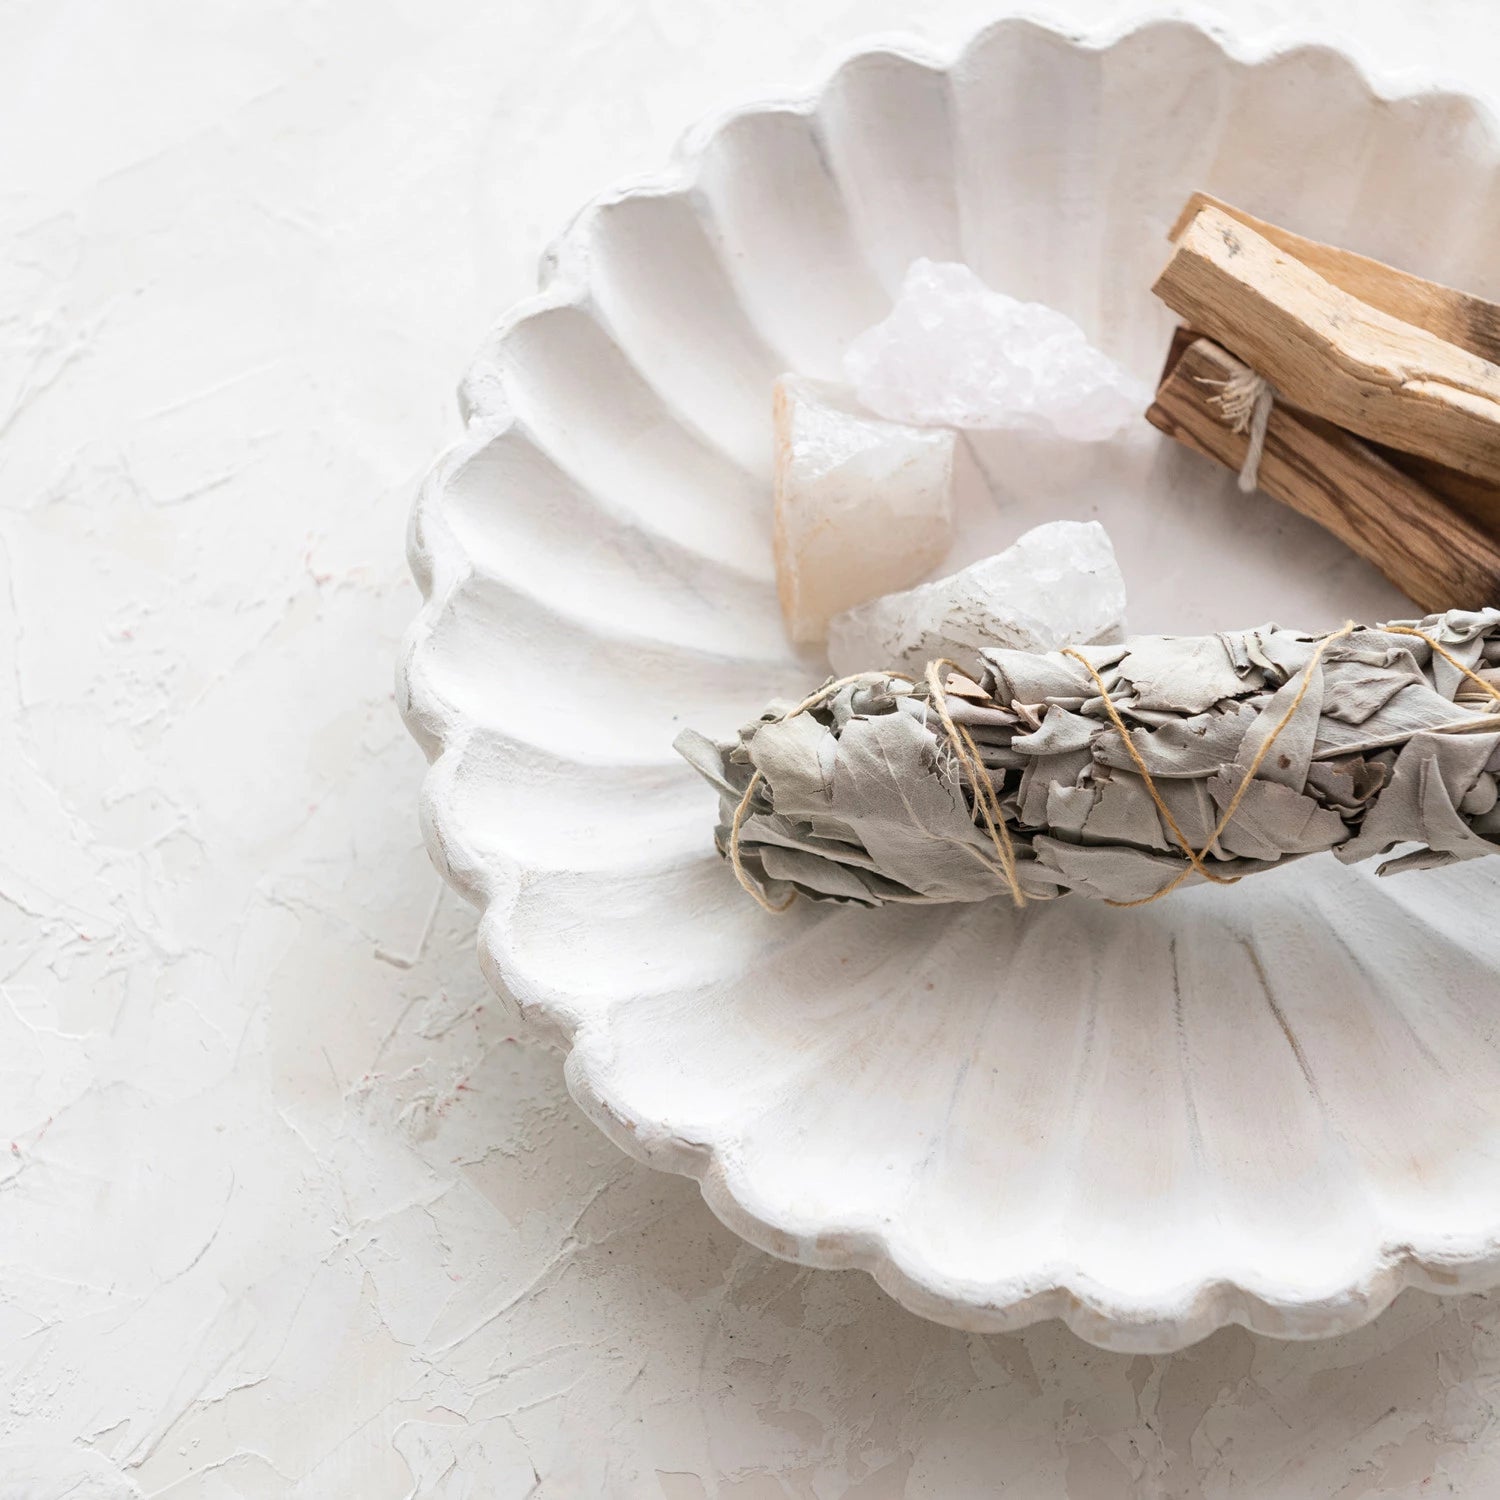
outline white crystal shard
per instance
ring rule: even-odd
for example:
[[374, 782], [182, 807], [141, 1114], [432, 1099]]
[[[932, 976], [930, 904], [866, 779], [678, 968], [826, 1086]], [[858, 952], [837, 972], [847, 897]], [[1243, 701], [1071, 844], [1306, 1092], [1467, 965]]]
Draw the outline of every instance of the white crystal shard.
[[929, 572], [949, 550], [952, 530], [952, 477], [955, 436], [951, 431], [915, 428], [872, 417], [839, 388], [787, 374], [776, 382], [774, 397], [775, 457], [775, 552], [782, 609], [792, 638], [799, 642], [823, 641], [830, 616], [874, 596], [909, 586]]
[[1064, 314], [1041, 303], [1025, 303], [988, 288], [967, 265], [919, 259], [911, 264], [889, 317], [860, 336], [846, 352], [845, 371], [862, 404], [890, 420], [915, 424], [971, 428], [1034, 428], [1084, 442], [1108, 438], [1145, 410], [1150, 394], [1114, 360], [1090, 344], [1080, 327]]
[[1124, 637], [1125, 587], [1108, 534], [1098, 522], [1057, 521], [1033, 528], [1008, 549], [938, 581], [873, 600], [839, 614], [830, 624], [827, 653], [836, 674], [896, 667], [919, 674], [931, 660], [946, 656], [971, 669], [984, 645], [1049, 652], [1063, 646], [1120, 640]]

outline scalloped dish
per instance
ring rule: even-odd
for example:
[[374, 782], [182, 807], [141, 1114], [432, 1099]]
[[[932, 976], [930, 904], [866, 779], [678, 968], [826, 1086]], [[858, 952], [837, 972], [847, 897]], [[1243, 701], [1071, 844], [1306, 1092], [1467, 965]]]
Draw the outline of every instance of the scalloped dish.
[[[755, 1246], [812, 1266], [863, 1268], [915, 1313], [972, 1330], [1006, 1330], [1052, 1315], [1109, 1349], [1164, 1352], [1230, 1323], [1298, 1339], [1356, 1328], [1407, 1285], [1454, 1292], [1500, 1283], [1500, 861], [1386, 881], [1319, 855], [1230, 889], [1196, 888], [1136, 911], [1081, 900], [868, 910], [801, 903], [777, 918], [748, 900], [713, 847], [716, 795], [671, 749], [683, 725], [726, 737], [774, 696], [798, 696], [827, 673], [821, 652], [789, 644], [778, 605], [771, 536], [771, 385], [782, 372], [836, 379], [849, 341], [883, 317], [912, 260], [965, 261], [993, 288], [1060, 308], [1144, 383], [1155, 379], [1173, 319], [1149, 293], [1176, 210], [1199, 187], [1303, 232], [1495, 297], [1500, 140], [1478, 104], [1431, 90], [1394, 98], [1324, 47], [1241, 57], [1186, 23], [1078, 40], [1027, 22], [1002, 22], [945, 65], [886, 49], [854, 56], [813, 101], [745, 110], [700, 133], [663, 175], [592, 204], [548, 256], [543, 289], [491, 335], [464, 386], [467, 433], [429, 475], [412, 520], [410, 557], [426, 599], [400, 665], [403, 713], [432, 762], [421, 799], [426, 836], [442, 874], [483, 909], [480, 956], [492, 983], [565, 1044], [571, 1093], [613, 1141], [650, 1165], [696, 1176], [713, 1211]], [[967, 432], [959, 443], [954, 569], [1053, 519], [1100, 520], [1114, 537], [1138, 632], [1197, 632], [1273, 621], [1310, 630], [1412, 614], [1412, 605], [1336, 541], [1155, 434], [1142, 419], [1116, 439], [1078, 448], [1033, 433]]]

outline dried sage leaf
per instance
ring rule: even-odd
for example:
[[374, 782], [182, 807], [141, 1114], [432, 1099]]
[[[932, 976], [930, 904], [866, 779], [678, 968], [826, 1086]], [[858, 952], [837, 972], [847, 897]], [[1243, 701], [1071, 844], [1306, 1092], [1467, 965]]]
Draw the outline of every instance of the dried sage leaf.
[[[993, 791], [1014, 861], [1014, 883], [1027, 900], [1068, 893], [1125, 903], [1152, 899], [1169, 886], [1202, 880], [1182, 846], [1185, 839], [1216, 879], [1234, 878], [1325, 851], [1348, 863], [1389, 854], [1379, 873], [1428, 868], [1500, 852], [1500, 701], [1463, 671], [1493, 673], [1500, 660], [1500, 609], [1460, 611], [1322, 638], [1275, 626], [1195, 638], [1154, 637], [1083, 649], [1109, 699], [1079, 661], [1065, 654], [986, 649], [977, 679], [955, 683], [940, 706], [926, 685], [875, 673], [788, 717], [789, 704], [774, 705], [723, 745], [686, 730], [677, 748], [721, 796], [717, 846], [772, 898], [792, 890], [817, 900], [854, 903], [975, 901], [1012, 894], [1011, 876], [984, 819], [970, 772]], [[966, 743], [953, 745], [938, 708], [943, 706]], [[1231, 807], [1234, 813], [1210, 847], [1216, 828]]]

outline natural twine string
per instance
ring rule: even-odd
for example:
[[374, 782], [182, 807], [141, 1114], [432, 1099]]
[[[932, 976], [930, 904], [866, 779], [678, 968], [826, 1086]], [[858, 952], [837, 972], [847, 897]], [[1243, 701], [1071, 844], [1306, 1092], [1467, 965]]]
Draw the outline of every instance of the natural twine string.
[[1132, 901], [1106, 901], [1111, 906], [1132, 907], [1150, 904], [1173, 891], [1195, 871], [1214, 884], [1235, 884], [1240, 877], [1226, 877], [1214, 873], [1205, 866], [1204, 861], [1232, 820], [1249, 788], [1273, 746], [1300, 706], [1309, 690], [1313, 671], [1332, 642], [1351, 635], [1356, 627], [1351, 619], [1340, 630], [1321, 639], [1303, 670], [1301, 682], [1291, 704], [1258, 749], [1239, 786], [1202, 849], [1196, 852], [1169, 811], [1124, 722], [1110, 697], [1100, 674], [1082, 654], [1070, 647], [1062, 653], [1080, 661], [1089, 672], [1100, 692], [1107, 712], [1159, 812], [1188, 858], [1189, 865], [1168, 883], [1149, 896]]
[[1264, 452], [1270, 416], [1277, 395], [1270, 382], [1245, 366], [1223, 382], [1202, 379], [1201, 383], [1218, 387], [1221, 395], [1211, 398], [1235, 433], [1249, 435], [1249, 443], [1238, 475], [1238, 488], [1245, 493], [1253, 492], [1258, 487], [1258, 474]]
[[967, 728], [956, 726], [947, 705], [946, 689], [940, 679], [940, 669], [948, 667], [963, 675], [960, 666], [946, 657], [929, 662], [925, 676], [940, 718], [949, 735], [954, 753], [967, 773], [979, 808], [1000, 860], [1013, 902], [1019, 908], [1027, 904], [1017, 873], [1014, 850], [1006, 820], [977, 746]]
[[[1236, 884], [1241, 877], [1219, 876], [1204, 862], [1236, 814], [1272, 747], [1306, 698], [1315, 668], [1331, 644], [1352, 634], [1357, 627], [1352, 620], [1319, 642], [1301, 673], [1302, 680], [1290, 705], [1258, 749], [1240, 784], [1202, 849], [1196, 851], [1168, 808], [1094, 664], [1073, 647], [1060, 652], [1082, 663], [1095, 684], [1107, 713], [1159, 813], [1189, 862], [1175, 878], [1151, 895], [1131, 901], [1106, 900], [1106, 905], [1127, 908], [1149, 905], [1177, 889], [1194, 871], [1213, 884]], [[958, 664], [943, 657], [928, 664], [924, 677], [953, 750], [974, 789], [976, 807], [994, 844], [1013, 902], [1019, 907], [1028, 903], [1018, 877], [1014, 847], [1000, 803], [971, 733], [952, 719], [940, 670], [947, 667], [963, 676]], [[771, 902], [745, 870], [741, 853], [741, 831], [756, 790], [765, 779], [762, 771], [755, 769], [731, 821], [729, 856], [738, 882], [764, 910], [777, 915], [787, 910], [796, 898], [795, 888], [781, 904]], [[901, 671], [856, 673], [830, 682], [773, 722], [782, 723], [824, 702], [846, 686], [865, 681], [916, 680]], [[1410, 626], [1386, 625], [1381, 633], [1415, 636], [1500, 704], [1500, 689], [1482, 677], [1427, 634]], [[969, 851], [988, 865], [976, 849]]]
[[[1005, 879], [1014, 903], [1023, 907], [1027, 901], [1019, 882], [1012, 839], [976, 743], [965, 727], [956, 725], [948, 708], [946, 690], [939, 677], [939, 669], [945, 665], [961, 673], [958, 663], [940, 658], [927, 666], [926, 679], [955, 756], [968, 774], [975, 796], [975, 806], [983, 819], [999, 859], [998, 870], [976, 849], [965, 846], [974, 857]], [[779, 904], [770, 900], [746, 871], [741, 852], [742, 830], [755, 793], [765, 776], [757, 767], [751, 777], [731, 819], [729, 859], [739, 884], [764, 910], [777, 915], [788, 909], [797, 896], [795, 889]], [[916, 681], [906, 674], [895, 670], [854, 674], [831, 681], [772, 722], [782, 723], [824, 703], [844, 687], [864, 681]]]
[[1414, 636], [1426, 642], [1430, 648], [1454, 667], [1464, 676], [1476, 684], [1500, 704], [1500, 689], [1467, 666], [1441, 645], [1423, 632], [1414, 628], [1397, 625], [1387, 625], [1380, 628], [1385, 633]]

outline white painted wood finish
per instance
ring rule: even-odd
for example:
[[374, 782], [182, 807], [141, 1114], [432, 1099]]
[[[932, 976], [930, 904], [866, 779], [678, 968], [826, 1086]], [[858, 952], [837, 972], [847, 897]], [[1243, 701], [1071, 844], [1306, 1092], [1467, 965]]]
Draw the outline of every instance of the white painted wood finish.
[[[1298, 1339], [1355, 1328], [1409, 1283], [1447, 1292], [1500, 1281], [1500, 862], [1385, 881], [1319, 858], [1226, 890], [1193, 890], [1138, 912], [1064, 900], [1043, 908], [853, 912], [803, 905], [776, 919], [751, 904], [711, 848], [714, 797], [669, 748], [682, 724], [717, 733], [820, 679], [822, 661], [785, 644], [771, 565], [769, 395], [777, 372], [835, 375], [845, 343], [880, 315], [911, 257], [966, 258], [998, 288], [1058, 304], [1144, 379], [1155, 379], [1172, 320], [1149, 293], [1173, 218], [1191, 189], [1204, 188], [1276, 221], [1496, 297], [1500, 145], [1478, 106], [1451, 94], [1386, 95], [1324, 47], [1239, 55], [1185, 23], [1079, 38], [1007, 21], [944, 63], [889, 51], [855, 56], [813, 102], [747, 109], [700, 133], [663, 174], [588, 207], [551, 253], [543, 290], [494, 331], [465, 385], [469, 432], [434, 468], [412, 520], [411, 557], [428, 599], [403, 651], [400, 694], [411, 729], [434, 760], [421, 799], [429, 845], [445, 876], [484, 909], [480, 953], [488, 974], [569, 1046], [568, 1086], [599, 1127], [635, 1157], [698, 1178], [715, 1213], [752, 1243], [807, 1265], [864, 1267], [913, 1311], [969, 1329], [1006, 1329], [1057, 1314], [1087, 1339], [1116, 1350], [1171, 1350], [1230, 1322]], [[994, 550], [1045, 518], [1101, 519], [1113, 533], [1140, 632], [1399, 617], [1411, 607], [1340, 545], [1142, 425], [1125, 440], [1074, 451], [1013, 434], [970, 439], [955, 565]]]

